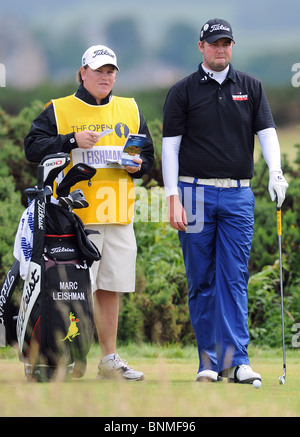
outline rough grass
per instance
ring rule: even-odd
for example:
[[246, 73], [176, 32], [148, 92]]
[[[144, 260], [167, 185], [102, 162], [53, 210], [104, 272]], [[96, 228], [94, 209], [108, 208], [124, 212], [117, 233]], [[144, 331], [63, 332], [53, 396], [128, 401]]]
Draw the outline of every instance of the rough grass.
[[98, 360], [98, 347], [94, 345], [89, 355], [87, 370], [84, 378], [67, 382], [56, 381], [49, 383], [30, 383], [25, 380], [23, 372], [23, 365], [19, 362], [15, 351], [10, 349], [1, 350], [0, 361], [0, 417], [103, 417], [109, 418], [140, 417], [154, 418], [173, 417], [284, 417], [299, 416], [300, 406], [299, 386], [300, 382], [299, 364], [300, 350], [287, 351], [287, 376], [285, 385], [279, 385], [278, 377], [282, 374], [282, 355], [281, 350], [250, 348], [249, 353], [252, 367], [262, 375], [263, 383], [260, 389], [256, 389], [251, 385], [228, 384], [226, 379], [216, 384], [195, 382], [198, 361], [196, 347], [181, 348], [177, 346], [161, 347], [149, 345], [128, 345], [118, 350], [123, 359], [128, 359], [131, 366], [144, 372], [145, 380], [141, 382], [107, 381], [96, 381], [96, 375]]

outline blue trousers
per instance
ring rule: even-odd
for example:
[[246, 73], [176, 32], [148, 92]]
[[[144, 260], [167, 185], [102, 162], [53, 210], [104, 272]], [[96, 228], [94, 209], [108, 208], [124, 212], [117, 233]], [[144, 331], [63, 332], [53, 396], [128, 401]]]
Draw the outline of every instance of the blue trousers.
[[189, 224], [185, 232], [179, 230], [179, 239], [181, 244], [189, 288], [189, 308], [191, 321], [196, 337], [199, 356], [199, 372], [205, 369], [209, 369], [220, 373], [225, 369], [241, 364], [249, 364], [247, 349], [249, 340], [248, 323], [248, 295], [247, 288], [249, 276], [248, 269], [248, 263], [253, 234], [254, 216], [254, 197], [250, 187], [228, 188], [219, 188], [179, 182], [179, 186], [183, 205], [185, 207]]

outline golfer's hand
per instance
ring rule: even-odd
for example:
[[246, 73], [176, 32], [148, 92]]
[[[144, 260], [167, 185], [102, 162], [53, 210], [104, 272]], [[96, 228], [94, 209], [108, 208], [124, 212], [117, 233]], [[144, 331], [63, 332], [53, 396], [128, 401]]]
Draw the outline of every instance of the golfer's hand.
[[168, 216], [170, 225], [177, 230], [186, 231], [187, 222], [186, 213], [179, 199], [178, 195], [172, 195], [167, 198], [168, 208]]
[[285, 194], [288, 187], [289, 186], [281, 171], [271, 171], [269, 175], [269, 187], [268, 187], [270, 195], [272, 201], [274, 201], [277, 196], [277, 207], [280, 208], [285, 198]]
[[127, 173], [133, 174], [137, 172], [141, 169], [141, 167], [143, 160], [140, 158], [133, 158], [132, 160], [140, 165], [137, 166], [139, 167], [133, 166], [124, 166], [124, 168], [129, 172]]
[[75, 135], [75, 139], [78, 146], [78, 148], [87, 149], [91, 148], [97, 143], [100, 136], [100, 134], [96, 132], [88, 130], [83, 130], [85, 131], [77, 132]]

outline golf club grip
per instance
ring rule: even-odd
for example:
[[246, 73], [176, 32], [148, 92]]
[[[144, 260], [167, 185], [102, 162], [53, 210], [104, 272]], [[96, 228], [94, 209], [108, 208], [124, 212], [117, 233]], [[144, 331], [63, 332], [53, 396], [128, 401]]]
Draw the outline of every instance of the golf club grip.
[[277, 230], [278, 236], [281, 236], [282, 234], [281, 217], [281, 208], [277, 208]]
[[44, 167], [42, 165], [38, 165], [37, 170], [37, 186], [38, 190], [42, 190], [44, 187]]

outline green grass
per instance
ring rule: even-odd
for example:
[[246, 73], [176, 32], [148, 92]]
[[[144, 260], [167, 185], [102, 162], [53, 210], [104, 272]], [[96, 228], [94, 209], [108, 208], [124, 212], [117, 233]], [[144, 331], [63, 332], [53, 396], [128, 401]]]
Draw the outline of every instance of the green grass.
[[88, 358], [87, 372], [83, 378], [68, 382], [30, 383], [25, 380], [23, 372], [23, 365], [19, 362], [15, 350], [3, 348], [0, 352], [0, 416], [5, 417], [187, 417], [281, 417], [299, 416], [300, 406], [300, 396], [299, 392], [300, 378], [299, 366], [300, 350], [287, 351], [287, 376], [285, 385], [279, 385], [278, 378], [282, 373], [282, 350], [263, 349], [250, 347], [249, 352], [252, 367], [262, 375], [263, 383], [260, 389], [256, 389], [251, 385], [228, 384], [226, 380], [215, 384], [195, 382], [198, 361], [196, 347], [182, 348], [178, 346], [161, 347], [152, 345], [131, 345], [120, 347], [118, 351], [122, 358], [128, 359], [131, 366], [143, 371], [146, 379], [141, 382], [107, 381], [96, 381], [96, 375], [98, 360], [98, 347], [93, 345]]

